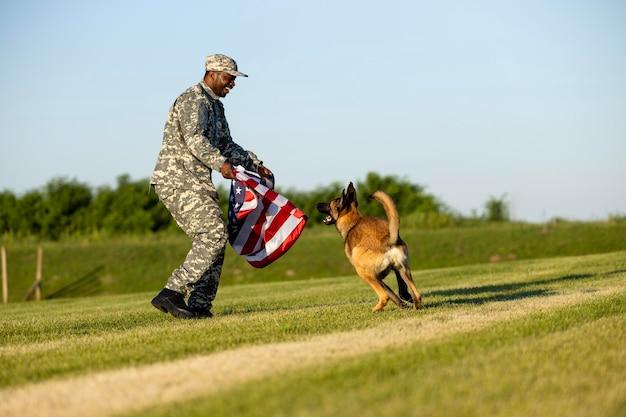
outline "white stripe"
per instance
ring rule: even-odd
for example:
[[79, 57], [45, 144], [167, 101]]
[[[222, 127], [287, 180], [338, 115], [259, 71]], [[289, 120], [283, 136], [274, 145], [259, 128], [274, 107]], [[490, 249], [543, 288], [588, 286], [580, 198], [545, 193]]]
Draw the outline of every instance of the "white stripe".
[[[259, 221], [259, 219], [264, 207], [262, 201], [255, 195], [256, 208], [246, 216], [243, 224], [240, 229], [235, 241], [232, 246], [236, 253], [241, 254], [249, 239], [251, 238], [250, 233]], [[236, 176], [239, 181], [253, 180], [260, 181], [260, 178], [249, 175], [248, 174], [241, 165], [236, 168]], [[258, 239], [251, 253], [257, 252], [262, 244], [262, 239]], [[245, 184], [245, 188], [252, 188]]]
[[260, 233], [260, 235], [253, 249], [247, 256], [255, 256], [258, 252], [262, 250], [265, 245], [266, 232], [270, 228], [271, 224], [276, 217], [276, 214], [280, 213], [280, 208], [272, 204], [267, 208], [265, 217]]
[[257, 223], [263, 209], [263, 205], [262, 203], [257, 206], [257, 209], [248, 214], [245, 219], [243, 225], [242, 225], [234, 243], [232, 245], [235, 250], [237, 254], [242, 254], [244, 247], [250, 236], [250, 232]]
[[[295, 217], [292, 212], [286, 220], [281, 224], [273, 237], [269, 241], [265, 242], [266, 234], [276, 220], [276, 216], [281, 212], [283, 208], [290, 201], [281, 195], [276, 193], [274, 198], [268, 198], [266, 195], [270, 189], [261, 183], [261, 178], [253, 174], [239, 166], [235, 168], [237, 180], [244, 182], [252, 179], [257, 185], [253, 187], [246, 185], [248, 189], [254, 190], [256, 206], [246, 217], [238, 235], [232, 246], [237, 254], [242, 254], [243, 249], [246, 244], [251, 239], [250, 232], [254, 226], [263, 221], [262, 228], [252, 251], [248, 254], [243, 254], [249, 262], [262, 261], [279, 249], [304, 219]], [[260, 216], [266, 204], [270, 204], [268, 208], [264, 220]], [[244, 203], [243, 211], [248, 204]], [[265, 197], [265, 201], [258, 198]]]
[[265, 243], [265, 249], [256, 254], [245, 257], [249, 261], [261, 261], [274, 253], [286, 241], [302, 220], [291, 215], [284, 223], [271, 240]]

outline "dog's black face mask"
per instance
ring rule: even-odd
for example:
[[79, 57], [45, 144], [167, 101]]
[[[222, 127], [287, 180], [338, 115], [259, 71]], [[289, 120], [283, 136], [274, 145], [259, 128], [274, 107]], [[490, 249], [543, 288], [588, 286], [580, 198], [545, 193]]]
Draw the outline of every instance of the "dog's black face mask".
[[334, 199], [327, 203], [319, 203], [315, 206], [319, 212], [326, 215], [323, 220], [323, 223], [327, 225], [334, 225], [343, 211], [348, 209], [353, 202], [358, 208], [358, 204], [356, 198], [356, 192], [352, 183], [350, 183], [347, 190], [342, 190], [342, 196]]
[[326, 225], [331, 225], [335, 224], [338, 217], [339, 212], [336, 208], [338, 205], [340, 199], [335, 199], [328, 203], [319, 203], [315, 206], [320, 213], [325, 215], [323, 222]]

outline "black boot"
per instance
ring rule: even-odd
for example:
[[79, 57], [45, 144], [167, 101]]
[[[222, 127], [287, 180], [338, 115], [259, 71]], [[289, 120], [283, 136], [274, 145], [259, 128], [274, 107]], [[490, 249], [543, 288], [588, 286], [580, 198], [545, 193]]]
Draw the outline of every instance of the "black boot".
[[210, 318], [214, 316], [210, 310], [198, 309], [191, 309], [195, 316], [194, 317], [199, 319], [204, 318]]
[[186, 306], [184, 299], [183, 294], [166, 288], [164, 288], [152, 299], [151, 304], [156, 308], [166, 313], [170, 313], [175, 317], [189, 319], [195, 317], [195, 314]]
[[[189, 309], [194, 313], [196, 318], [211, 318], [213, 315], [211, 311], [213, 297], [217, 289], [207, 285], [205, 281], [201, 280], [194, 285], [188, 300]], [[213, 293], [213, 296], [209, 295]]]

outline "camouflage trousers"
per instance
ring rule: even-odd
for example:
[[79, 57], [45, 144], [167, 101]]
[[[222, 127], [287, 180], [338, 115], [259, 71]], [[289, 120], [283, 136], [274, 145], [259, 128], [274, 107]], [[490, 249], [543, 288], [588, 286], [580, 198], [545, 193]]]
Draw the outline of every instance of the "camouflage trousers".
[[221, 210], [219, 206], [217, 193], [206, 190], [200, 191], [173, 188], [157, 185], [154, 186], [157, 194], [176, 222], [181, 228], [192, 240], [192, 246], [181, 266], [173, 271], [165, 287], [188, 296], [188, 304], [190, 308], [202, 311], [210, 311], [212, 303], [216, 296], [219, 283], [227, 239], [227, 233]]

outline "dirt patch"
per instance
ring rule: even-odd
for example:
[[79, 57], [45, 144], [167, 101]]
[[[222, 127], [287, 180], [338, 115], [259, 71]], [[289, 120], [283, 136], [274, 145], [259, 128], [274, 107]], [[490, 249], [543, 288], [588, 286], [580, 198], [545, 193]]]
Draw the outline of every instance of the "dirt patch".
[[370, 329], [317, 336], [301, 341], [279, 343], [240, 348], [208, 355], [137, 367], [119, 369], [64, 379], [48, 381], [0, 390], [0, 415], [8, 417], [13, 416], [64, 416], [105, 416], [139, 410], [147, 407], [229, 389], [239, 384], [300, 368], [415, 342], [426, 342], [480, 329], [505, 321], [540, 312], [549, 311], [615, 294], [624, 291], [624, 285], [591, 292], [577, 292], [524, 300], [495, 302], [461, 311], [455, 310], [427, 316], [417, 315], [413, 318], [399, 320]]

